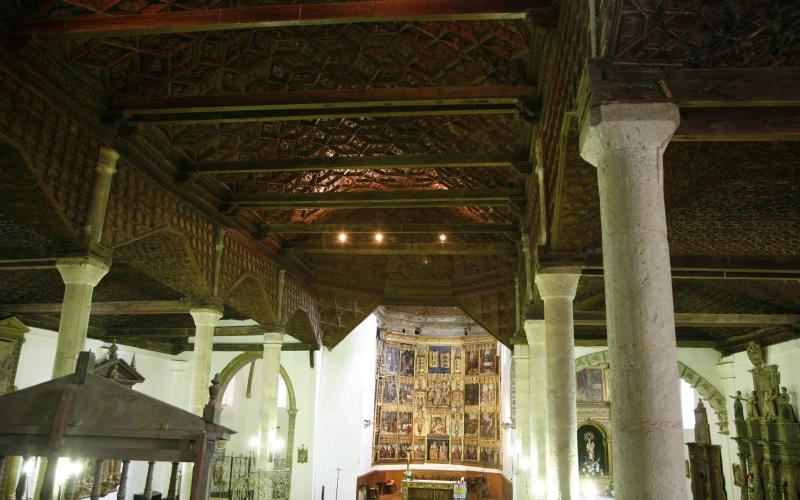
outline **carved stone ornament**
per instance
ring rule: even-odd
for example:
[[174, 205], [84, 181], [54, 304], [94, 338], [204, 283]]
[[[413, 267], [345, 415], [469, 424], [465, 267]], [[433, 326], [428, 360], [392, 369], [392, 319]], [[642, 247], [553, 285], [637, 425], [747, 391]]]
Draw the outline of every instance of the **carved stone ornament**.
[[306, 463], [308, 460], [308, 449], [304, 446], [306, 445], [301, 445], [298, 449], [297, 458], [297, 462], [300, 463]]
[[747, 347], [747, 354], [749, 359], [754, 366], [758, 368], [762, 367], [764, 363], [764, 358], [763, 351], [760, 345], [759, 345], [753, 341], [750, 341]]

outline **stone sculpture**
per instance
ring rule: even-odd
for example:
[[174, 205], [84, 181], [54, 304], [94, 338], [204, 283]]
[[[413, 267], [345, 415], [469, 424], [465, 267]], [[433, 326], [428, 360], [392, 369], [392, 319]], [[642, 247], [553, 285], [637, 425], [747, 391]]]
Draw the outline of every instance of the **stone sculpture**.
[[747, 408], [748, 412], [747, 419], [749, 421], [753, 421], [758, 419], [760, 415], [758, 407], [758, 401], [756, 392], [752, 391], [750, 396], [747, 401]]
[[773, 393], [771, 389], [767, 389], [764, 393], [764, 399], [762, 405], [763, 413], [763, 417], [764, 421], [769, 422], [775, 421], [777, 417], [778, 411], [777, 413], [776, 397]]
[[734, 416], [735, 420], [744, 420], [744, 412], [743, 405], [742, 401], [747, 401], [747, 398], [742, 396], [741, 391], [737, 391], [735, 396], [728, 396], [735, 400], [734, 405]]
[[785, 386], [783, 386], [778, 397], [778, 412], [780, 420], [784, 422], [795, 423], [798, 421], [796, 412], [790, 400], [790, 397]]

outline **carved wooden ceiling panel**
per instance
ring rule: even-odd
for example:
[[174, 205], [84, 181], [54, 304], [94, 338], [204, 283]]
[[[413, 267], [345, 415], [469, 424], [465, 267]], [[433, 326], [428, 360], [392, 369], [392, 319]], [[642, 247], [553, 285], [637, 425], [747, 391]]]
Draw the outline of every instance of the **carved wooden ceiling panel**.
[[800, 24], [800, 4], [797, 0], [785, 1], [761, 0], [622, 0], [621, 15], [612, 56], [615, 61], [660, 64], [678, 64], [695, 67], [792, 66], [800, 65], [800, 36], [797, 29]]
[[485, 21], [465, 23], [385, 23], [171, 34], [118, 38], [95, 38], [49, 43], [51, 50], [86, 73], [98, 89], [109, 95], [166, 96], [231, 93], [252, 93], [283, 90], [355, 89], [389, 87], [458, 86], [525, 83], [528, 50], [524, 24], [510, 21]]

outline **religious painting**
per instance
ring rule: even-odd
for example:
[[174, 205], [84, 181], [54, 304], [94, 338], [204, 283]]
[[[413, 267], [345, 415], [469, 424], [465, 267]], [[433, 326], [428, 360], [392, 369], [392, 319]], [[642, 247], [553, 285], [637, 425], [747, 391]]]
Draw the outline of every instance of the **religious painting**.
[[414, 460], [424, 460], [425, 458], [425, 449], [424, 445], [419, 444], [415, 444], [417, 445], [414, 445]]
[[455, 462], [459, 462], [462, 460], [463, 454], [463, 450], [462, 445], [452, 445], [451, 448], [451, 461]]
[[464, 414], [464, 436], [477, 436], [479, 432], [479, 423], [480, 421], [478, 413], [468, 412]]
[[463, 435], [463, 425], [464, 421], [463, 417], [460, 412], [455, 411], [451, 413], [450, 421], [450, 435], [452, 436], [459, 437]]
[[484, 374], [488, 373], [492, 373], [492, 374], [497, 372], [497, 360], [496, 349], [495, 346], [481, 349], [480, 354], [480, 373]]
[[424, 436], [425, 434], [425, 422], [424, 418], [419, 418], [414, 421], [414, 435], [417, 436]]
[[497, 414], [492, 412], [481, 412], [480, 417], [480, 437], [487, 439], [497, 439], [498, 434], [497, 419]]
[[497, 387], [495, 383], [482, 383], [481, 386], [480, 404], [484, 406], [495, 406], [497, 403]]
[[475, 350], [466, 350], [466, 369], [465, 373], [468, 375], [478, 375], [480, 370], [480, 361], [479, 352]]
[[390, 375], [397, 375], [399, 370], [399, 361], [400, 353], [398, 348], [392, 347], [386, 347], [383, 352], [385, 372]]
[[436, 435], [447, 435], [447, 417], [444, 415], [431, 415], [430, 417], [429, 434]]
[[432, 462], [449, 462], [449, 439], [445, 438], [428, 438], [427, 443], [427, 451], [428, 449], [426, 460]]
[[398, 428], [400, 434], [404, 434], [411, 435], [413, 428], [413, 412], [399, 412], [398, 417]]
[[582, 403], [595, 403], [604, 401], [604, 393], [603, 368], [586, 368], [577, 372], [576, 377], [576, 382], [577, 402]]
[[397, 412], [393, 411], [385, 411], [382, 413], [381, 424], [381, 431], [387, 433], [393, 434], [397, 432]]
[[468, 461], [477, 462], [479, 457], [478, 446], [472, 444], [468, 444], [464, 446], [463, 459], [464, 461]]
[[499, 464], [500, 456], [500, 452], [499, 448], [495, 447], [481, 447], [480, 454], [480, 462], [481, 462], [487, 465], [495, 465]]
[[414, 389], [412, 384], [402, 383], [399, 386], [399, 403], [405, 405], [412, 405], [414, 400]]
[[421, 413], [424, 411], [425, 403], [425, 394], [423, 393], [417, 393], [415, 394], [414, 395], [414, 403], [415, 411]]
[[406, 443], [402, 443], [399, 445], [398, 454], [398, 459], [403, 460], [407, 460], [409, 453], [413, 451], [412, 450], [411, 444]]
[[397, 387], [396, 383], [392, 382], [384, 382], [383, 387], [383, 402], [390, 404], [397, 404]]
[[428, 357], [428, 373], [433, 374], [450, 374], [451, 362], [450, 356], [451, 354], [451, 346], [429, 346]]
[[464, 393], [465, 403], [466, 406], [475, 406], [479, 405], [480, 401], [480, 384], [476, 383], [469, 383], [465, 385], [465, 389]]
[[427, 406], [432, 407], [449, 407], [451, 403], [451, 390], [449, 381], [445, 380], [437, 380], [433, 381], [429, 381], [427, 391]]
[[413, 376], [414, 372], [414, 351], [408, 350], [403, 350], [401, 354], [400, 361], [400, 369], [399, 374], [402, 376]]
[[384, 460], [392, 460], [396, 459], [396, 448], [394, 444], [389, 444], [385, 443], [380, 445], [379, 450], [379, 459]]
[[578, 442], [578, 450], [579, 470], [581, 475], [588, 476], [601, 476], [607, 474], [607, 449], [604, 434], [598, 426], [593, 424], [587, 424], [579, 427], [577, 432]]

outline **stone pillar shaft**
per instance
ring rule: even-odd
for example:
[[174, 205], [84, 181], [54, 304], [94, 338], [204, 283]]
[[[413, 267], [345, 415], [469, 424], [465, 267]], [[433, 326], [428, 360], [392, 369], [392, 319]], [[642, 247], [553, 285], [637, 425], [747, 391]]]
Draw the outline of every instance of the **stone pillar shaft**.
[[56, 265], [65, 284], [65, 290], [61, 313], [55, 358], [53, 369], [53, 379], [72, 373], [74, 369], [78, 354], [83, 350], [87, 334], [94, 288], [109, 270], [109, 265], [94, 257], [59, 258]]
[[548, 383], [547, 361], [545, 341], [545, 326], [544, 321], [528, 320], [523, 324], [528, 342], [530, 357], [530, 396], [531, 472], [532, 479], [530, 495], [532, 499], [540, 499], [546, 497], [547, 471], [547, 458], [549, 454], [547, 389]]
[[259, 431], [258, 466], [260, 470], [272, 470], [274, 463], [275, 442], [277, 435], [277, 407], [278, 387], [280, 372], [280, 364], [281, 348], [283, 341], [283, 331], [265, 333], [264, 338], [262, 364], [262, 398], [259, 425]]
[[577, 442], [577, 425], [573, 310], [572, 305], [580, 275], [571, 273], [558, 273], [546, 274], [538, 273], [535, 279], [544, 300], [545, 328], [546, 333], [548, 425], [549, 429], [548, 481], [547, 494], [549, 499], [568, 500], [578, 500], [579, 494]]
[[208, 401], [208, 389], [211, 378], [211, 360], [213, 349], [213, 337], [216, 324], [222, 316], [222, 311], [212, 307], [195, 308], [190, 311], [196, 325], [195, 340], [193, 352], [190, 403], [190, 409], [193, 413], [202, 416], [204, 407]]
[[96, 169], [97, 175], [95, 179], [85, 230], [86, 235], [90, 241], [99, 244], [102, 238], [102, 232], [105, 220], [109, 196], [110, 194], [112, 177], [116, 172], [116, 165], [119, 155], [115, 150], [105, 147], [101, 147]]
[[581, 155], [597, 167], [600, 198], [609, 355], [612, 372], [612, 408], [614, 481], [619, 500], [647, 498], [653, 500], [685, 498], [687, 494], [684, 473], [680, 394], [669, 254], [663, 190], [663, 152], [679, 122], [678, 106], [669, 103], [653, 104], [605, 104], [592, 109], [582, 129]]
[[514, 453], [517, 458], [516, 474], [514, 476], [514, 499], [519, 500], [528, 500], [532, 481], [531, 470], [530, 406], [530, 365], [528, 345], [522, 344], [514, 345], [513, 360], [514, 394], [514, 407], [515, 411], [514, 422], [515, 428]]

